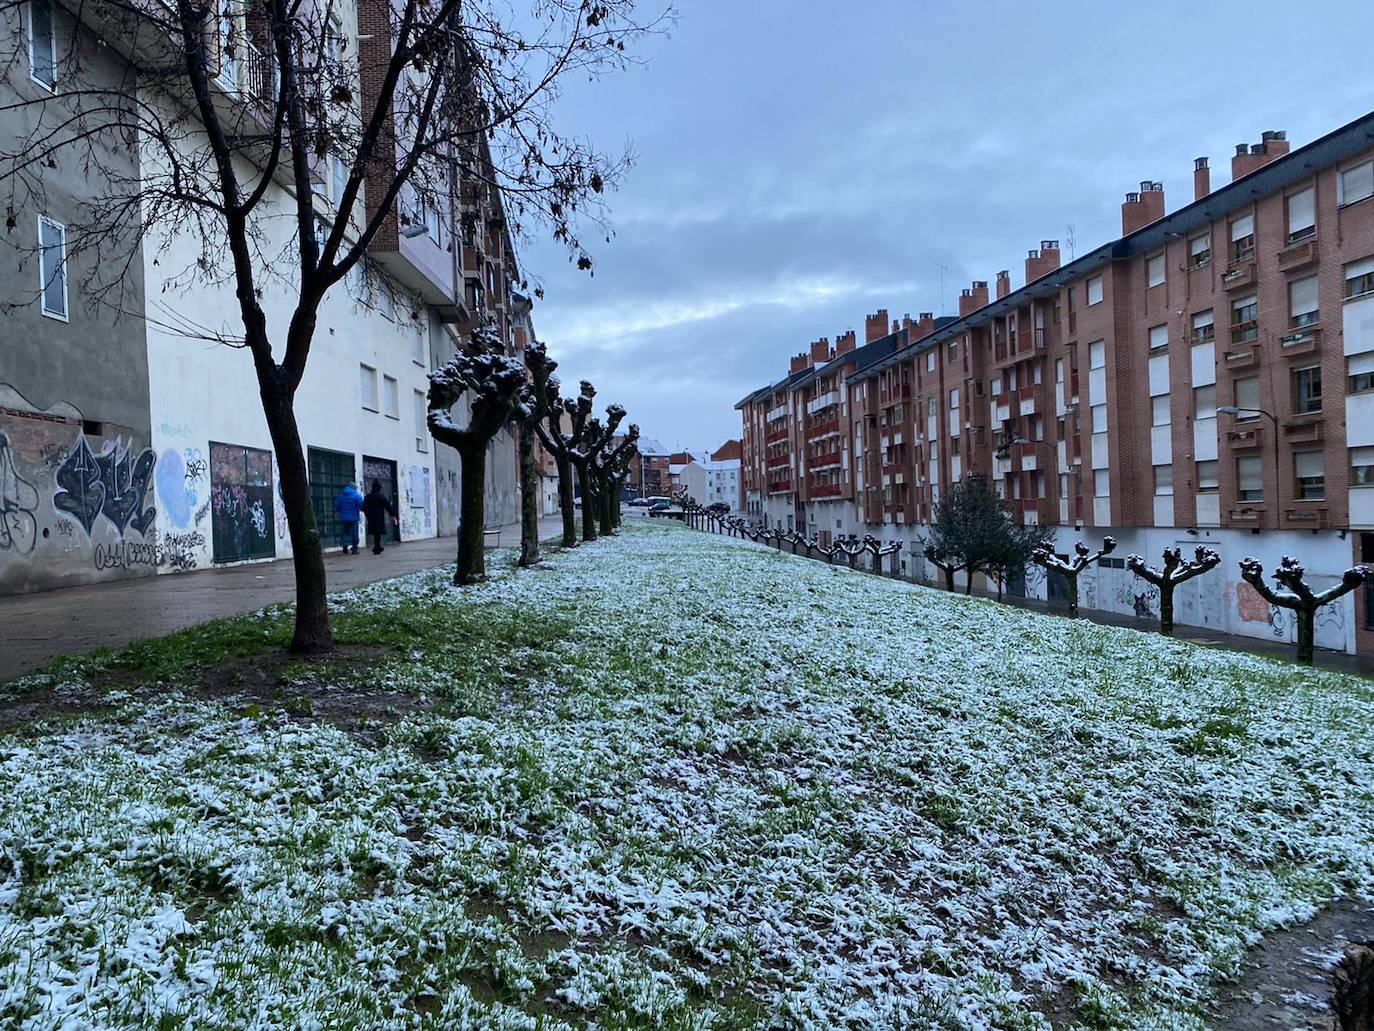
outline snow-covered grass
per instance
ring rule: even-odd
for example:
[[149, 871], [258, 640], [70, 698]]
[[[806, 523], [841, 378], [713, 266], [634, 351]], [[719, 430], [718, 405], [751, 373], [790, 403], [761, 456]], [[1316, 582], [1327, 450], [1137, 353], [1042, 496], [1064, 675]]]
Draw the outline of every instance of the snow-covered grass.
[[[619, 538], [553, 556], [544, 568], [455, 592], [441, 570], [363, 588], [336, 599], [341, 636], [378, 645], [357, 668], [285, 666], [278, 703], [205, 696], [193, 652], [222, 656], [282, 638], [288, 616], [278, 610], [29, 680], [64, 699], [100, 704], [0, 733], [0, 1026], [22, 1028], [1049, 1028], [1176, 1028], [1202, 1028], [1213, 989], [1265, 930], [1306, 919], [1331, 898], [1374, 890], [1374, 708], [1367, 682], [1028, 612], [833, 568], [750, 544], [635, 520]], [[341, 722], [309, 713], [333, 691], [403, 691], [426, 704]]]

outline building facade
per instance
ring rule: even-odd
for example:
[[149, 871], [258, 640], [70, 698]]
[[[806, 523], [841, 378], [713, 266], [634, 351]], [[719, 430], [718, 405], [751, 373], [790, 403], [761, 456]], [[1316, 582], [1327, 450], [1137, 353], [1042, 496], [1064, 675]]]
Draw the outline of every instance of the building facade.
[[[754, 519], [817, 533], [872, 534], [907, 544], [900, 556], [908, 575], [926, 578], [920, 544], [943, 491], [970, 474], [989, 478], [1017, 518], [1055, 528], [1058, 552], [1111, 533], [1120, 540], [1117, 553], [1082, 579], [1084, 605], [1130, 614], [1157, 614], [1157, 595], [1124, 567], [1131, 552], [1155, 561], [1165, 547], [1207, 545], [1222, 554], [1222, 566], [1179, 589], [1179, 621], [1252, 636], [1294, 638], [1290, 613], [1272, 608], [1238, 577], [1237, 561], [1252, 554], [1271, 569], [1285, 553], [1300, 557], [1317, 585], [1333, 583], [1350, 564], [1374, 560], [1374, 159], [1374, 113], [1295, 151], [1278, 131], [1236, 149], [1228, 185], [1212, 190], [1207, 158], [1194, 164], [1192, 201], [1169, 213], [1160, 181], [1144, 181], [1122, 204], [1122, 236], [1064, 265], [1056, 241], [1046, 240], [1027, 254], [1023, 285], [1013, 290], [1008, 270], [962, 291], [957, 318], [889, 321], [884, 310], [870, 316], [864, 348], [821, 342], [793, 359], [788, 376], [741, 399], [746, 509]], [[1349, 651], [1374, 649], [1374, 590], [1365, 590], [1321, 611], [1317, 644]], [[1033, 568], [1010, 585], [1014, 593], [1053, 598], [1064, 586]]]

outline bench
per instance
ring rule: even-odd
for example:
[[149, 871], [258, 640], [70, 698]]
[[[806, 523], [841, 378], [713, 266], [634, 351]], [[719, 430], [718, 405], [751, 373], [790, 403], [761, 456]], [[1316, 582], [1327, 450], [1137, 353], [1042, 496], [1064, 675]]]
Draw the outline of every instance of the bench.
[[[500, 547], [500, 539], [502, 530], [502, 526], [498, 524], [488, 524], [483, 527], [484, 546], [498, 548]], [[489, 538], [494, 538], [494, 541], [489, 541]]]

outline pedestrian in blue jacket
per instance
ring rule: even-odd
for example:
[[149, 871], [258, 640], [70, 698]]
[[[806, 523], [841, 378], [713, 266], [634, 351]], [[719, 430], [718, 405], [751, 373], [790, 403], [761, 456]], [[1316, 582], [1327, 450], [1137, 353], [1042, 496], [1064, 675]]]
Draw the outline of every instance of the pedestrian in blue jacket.
[[359, 522], [362, 513], [364, 498], [354, 483], [349, 483], [338, 495], [335, 502], [335, 507], [341, 521], [341, 544], [343, 553], [358, 554], [359, 532]]

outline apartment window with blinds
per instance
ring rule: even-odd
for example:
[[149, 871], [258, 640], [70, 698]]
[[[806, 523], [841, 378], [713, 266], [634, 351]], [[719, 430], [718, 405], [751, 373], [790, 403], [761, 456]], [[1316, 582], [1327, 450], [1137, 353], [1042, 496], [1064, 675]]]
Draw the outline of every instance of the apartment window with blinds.
[[360, 403], [362, 408], [374, 412], [378, 411], [378, 386], [377, 373], [375, 369], [366, 365], [360, 365]]
[[1345, 266], [1345, 296], [1347, 300], [1363, 296], [1374, 292], [1374, 257], [1370, 257]]
[[1167, 350], [1169, 340], [1167, 325], [1159, 325], [1149, 328], [1149, 349], [1151, 356]]
[[1188, 240], [1189, 252], [1189, 268], [1194, 269], [1199, 269], [1209, 266], [1211, 257], [1211, 239], [1210, 232], [1193, 236]]
[[1351, 476], [1350, 482], [1352, 487], [1374, 486], [1374, 447], [1365, 446], [1350, 448]]
[[55, 89], [57, 73], [56, 37], [52, 7], [48, 0], [29, 0], [29, 43], [30, 73], [32, 80], [50, 90]]
[[1091, 405], [1091, 424], [1093, 433], [1102, 433], [1107, 431], [1107, 407], [1105, 404]]
[[1236, 421], [1244, 421], [1259, 418], [1259, 378], [1255, 376], [1237, 378], [1233, 382], [1233, 405], [1239, 410], [1235, 417]]
[[413, 393], [413, 411], [415, 427], [415, 442], [417, 452], [427, 452], [427, 406], [425, 393], [416, 389]]
[[1171, 424], [1171, 409], [1170, 396], [1166, 394], [1151, 398], [1152, 408], [1152, 426], [1165, 426]]
[[1090, 343], [1089, 348], [1089, 358], [1090, 370], [1102, 369], [1105, 365], [1105, 342], [1100, 340]]
[[1293, 454], [1297, 499], [1307, 501], [1324, 500], [1324, 472], [1323, 453], [1318, 450], [1298, 452]]
[[1091, 306], [1097, 304], [1103, 301], [1104, 294], [1103, 289], [1103, 279], [1100, 275], [1089, 278], [1086, 282], [1087, 305]]
[[1094, 497], [1107, 497], [1110, 495], [1109, 484], [1109, 471], [1104, 469], [1094, 470]]
[[1243, 501], [1258, 501], [1263, 499], [1263, 480], [1262, 461], [1259, 456], [1246, 456], [1236, 459], [1237, 497]]
[[1374, 390], [1374, 371], [1359, 371], [1350, 373], [1348, 380], [1348, 393], [1359, 393]]
[[1309, 325], [1318, 322], [1318, 280], [1316, 276], [1310, 276], [1289, 283], [1290, 325], [1295, 328]]
[[1252, 295], [1232, 302], [1232, 311], [1231, 339], [1233, 343], [1240, 343], [1253, 341], [1258, 338], [1257, 313], [1257, 298]]
[[1315, 209], [1313, 188], [1309, 187], [1287, 197], [1287, 210], [1288, 242], [1293, 243], [1315, 235]]
[[41, 311], [43, 315], [63, 321], [68, 320], [68, 300], [65, 246], [65, 225], [43, 216], [38, 217], [39, 262]]
[[398, 381], [390, 376], [383, 376], [383, 412], [388, 418], [399, 419], [399, 394]]
[[1294, 370], [1292, 374], [1293, 380], [1293, 400], [1295, 412], [1302, 414], [1320, 412], [1322, 405], [1321, 366], [1311, 366]]
[[423, 314], [417, 313], [411, 323], [411, 334], [412, 362], [423, 367], [426, 363], [426, 352], [424, 336]]
[[950, 410], [957, 411], [959, 407], [959, 392], [958, 388], [953, 388], [949, 394]]
[[1212, 309], [1202, 312], [1196, 313], [1192, 316], [1193, 344], [1203, 344], [1214, 340], [1214, 317]]
[[1211, 419], [1216, 417], [1216, 385], [1210, 385], [1194, 388], [1194, 402], [1195, 420]]
[[1254, 231], [1254, 218], [1252, 214], [1247, 214], [1230, 221], [1231, 257], [1232, 261], [1242, 261], [1253, 257], [1255, 244]]
[[1147, 260], [1147, 288], [1152, 288], [1164, 284], [1166, 279], [1165, 252], [1161, 252], [1151, 256]]
[[1338, 204], [1343, 206], [1361, 201], [1374, 195], [1374, 162], [1367, 161], [1360, 164], [1341, 170], [1338, 176]]
[[1170, 496], [1174, 493], [1173, 484], [1172, 465], [1166, 464], [1153, 466], [1154, 478], [1154, 495], [1159, 496]]
[[1198, 492], [1215, 492], [1219, 490], [1219, 463], [1217, 459], [1195, 462], [1196, 488]]

